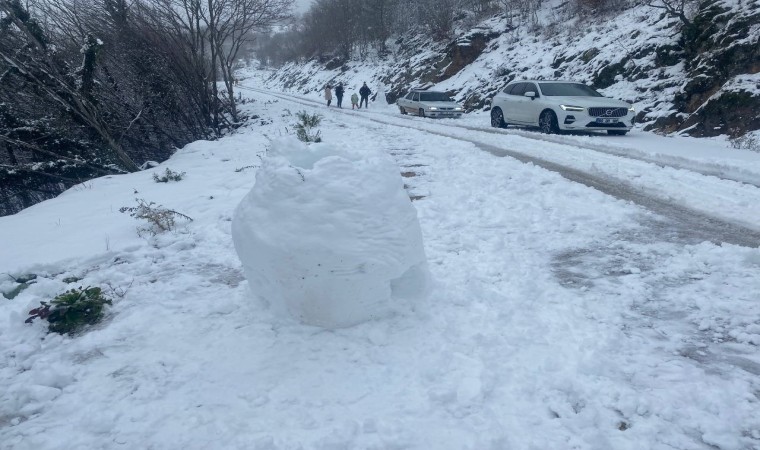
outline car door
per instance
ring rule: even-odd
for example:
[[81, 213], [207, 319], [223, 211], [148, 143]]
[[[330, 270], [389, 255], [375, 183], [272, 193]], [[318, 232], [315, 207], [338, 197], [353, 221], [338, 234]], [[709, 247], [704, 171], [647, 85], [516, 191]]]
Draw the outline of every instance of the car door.
[[[526, 86], [523, 95], [523, 108], [520, 109], [523, 113], [522, 122], [534, 125], [538, 125], [538, 119], [542, 110], [542, 103], [539, 99], [540, 97], [540, 93], [536, 84], [531, 82], [525, 84]], [[525, 93], [534, 92], [536, 96], [532, 99], [529, 97], [525, 97]]]
[[510, 100], [511, 99], [510, 94], [511, 90], [515, 88], [519, 83], [513, 83], [505, 87], [504, 90], [497, 94], [494, 98], [493, 107], [497, 107], [501, 109], [503, 116], [504, 121], [508, 123], [509, 119], [508, 113], [511, 107]]
[[523, 95], [527, 83], [522, 82], [520, 83], [516, 83], [506, 96], [506, 103], [504, 111], [503, 111], [506, 123], [524, 123], [525, 115], [522, 111], [524, 104], [524, 99]]
[[409, 112], [415, 114], [417, 114], [419, 110], [420, 97], [420, 93], [418, 92], [413, 92], [411, 100], [409, 104]]
[[411, 100], [413, 96], [413, 95], [415, 93], [411, 92], [399, 100], [399, 105], [403, 108], [405, 112], [409, 112], [411, 107]]

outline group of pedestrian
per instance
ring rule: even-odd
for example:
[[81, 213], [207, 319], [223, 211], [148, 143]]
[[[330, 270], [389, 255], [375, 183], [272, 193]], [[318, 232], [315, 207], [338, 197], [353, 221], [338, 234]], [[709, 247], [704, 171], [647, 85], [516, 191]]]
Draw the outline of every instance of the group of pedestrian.
[[[371, 91], [365, 81], [359, 91], [359, 97], [355, 92], [351, 96], [352, 109], [360, 109], [363, 103], [365, 109], [368, 108], [368, 99], [371, 94]], [[342, 83], [339, 83], [335, 88], [335, 96], [337, 100], [337, 106], [342, 109], [342, 101], [345, 90]], [[327, 85], [324, 91], [324, 97], [327, 102], [327, 107], [331, 106], [333, 96], [332, 87], [333, 86]]]

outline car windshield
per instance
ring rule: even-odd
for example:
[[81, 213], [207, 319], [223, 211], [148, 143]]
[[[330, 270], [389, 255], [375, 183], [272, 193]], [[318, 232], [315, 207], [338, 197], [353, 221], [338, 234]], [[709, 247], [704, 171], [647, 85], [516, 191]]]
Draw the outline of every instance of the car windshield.
[[582, 96], [595, 97], [603, 97], [601, 94], [592, 88], [583, 84], [577, 83], [540, 83], [542, 94], [546, 96], [571, 96], [578, 97]]
[[442, 92], [420, 92], [420, 101], [431, 101], [448, 102], [452, 101], [450, 97], [446, 94]]

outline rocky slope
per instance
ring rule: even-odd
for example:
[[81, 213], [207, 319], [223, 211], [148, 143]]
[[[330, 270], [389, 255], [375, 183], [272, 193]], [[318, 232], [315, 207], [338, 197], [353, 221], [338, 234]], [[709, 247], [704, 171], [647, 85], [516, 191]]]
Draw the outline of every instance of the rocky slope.
[[287, 65], [274, 72], [266, 82], [271, 87], [317, 96], [325, 84], [341, 81], [351, 90], [366, 81], [390, 103], [411, 87], [431, 86], [448, 91], [471, 110], [487, 107], [486, 100], [512, 80], [529, 78], [572, 79], [589, 83], [607, 95], [633, 102], [639, 112], [637, 119], [644, 128], [668, 133], [680, 132], [694, 136], [726, 135], [736, 137], [760, 128], [760, 0], [707, 0], [701, 2], [695, 15], [684, 21], [649, 6], [636, 6], [617, 14], [594, 19], [571, 17], [561, 1], [548, 2], [540, 19], [541, 27], [509, 26], [504, 17], [493, 17], [467, 29], [459, 29], [457, 38], [447, 43], [435, 42], [426, 36], [409, 34], [394, 38], [390, 56], [362, 61], [329, 60]]

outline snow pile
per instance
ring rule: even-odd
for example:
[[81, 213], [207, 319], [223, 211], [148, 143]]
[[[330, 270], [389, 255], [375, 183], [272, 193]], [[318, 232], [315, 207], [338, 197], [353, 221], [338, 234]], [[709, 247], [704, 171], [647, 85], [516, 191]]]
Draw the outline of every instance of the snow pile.
[[277, 142], [257, 173], [254, 187], [237, 208], [232, 223], [233, 241], [253, 293], [267, 302], [275, 312], [287, 313], [304, 323], [330, 328], [346, 327], [396, 311], [403, 305], [411, 305], [426, 293], [429, 277], [417, 213], [404, 189], [398, 166], [383, 152], [322, 144], [306, 145], [290, 137]]

